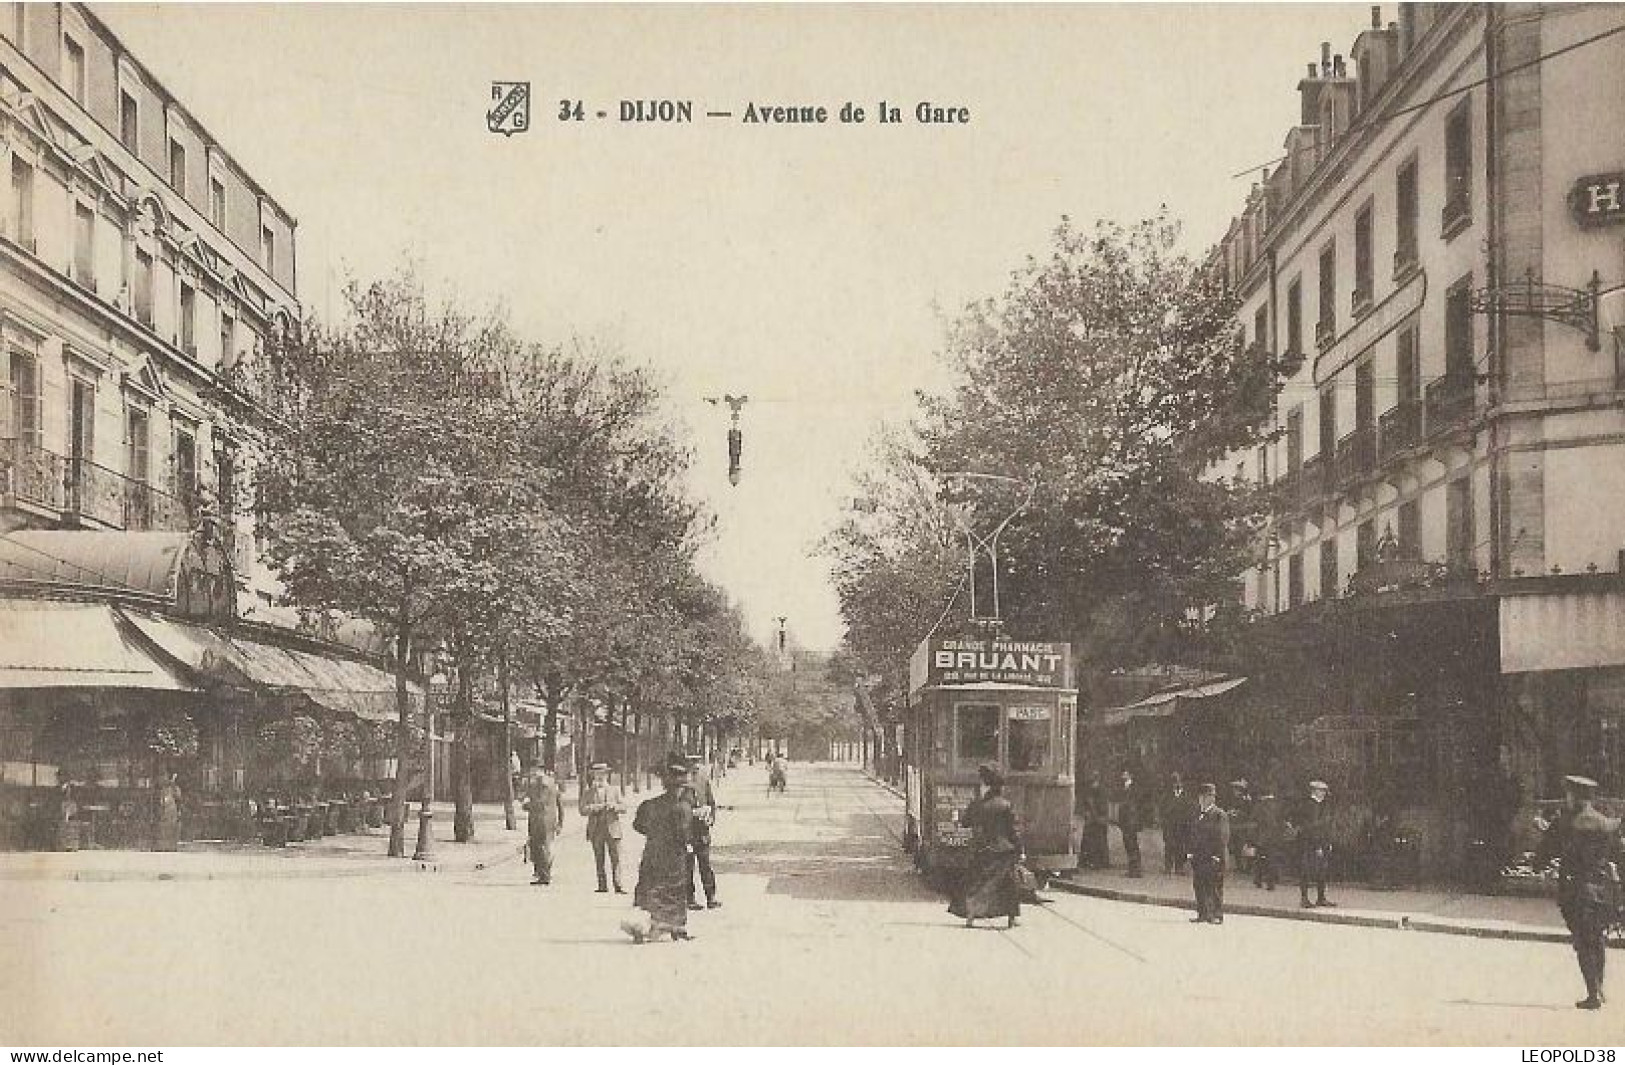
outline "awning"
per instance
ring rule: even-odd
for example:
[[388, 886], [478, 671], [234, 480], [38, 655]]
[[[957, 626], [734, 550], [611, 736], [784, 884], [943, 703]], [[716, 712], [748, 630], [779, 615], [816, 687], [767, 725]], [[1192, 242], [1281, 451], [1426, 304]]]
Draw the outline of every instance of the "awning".
[[114, 608], [106, 604], [9, 599], [0, 600], [0, 689], [104, 688], [179, 691], [197, 691], [182, 675], [143, 648], [139, 634], [129, 630]]
[[1573, 592], [1501, 597], [1499, 616], [1501, 669], [1503, 674], [1625, 665], [1625, 595], [1617, 592]]
[[1177, 709], [1179, 700], [1196, 700], [1216, 696], [1235, 689], [1246, 682], [1246, 677], [1233, 677], [1174, 689], [1159, 693], [1125, 706], [1107, 709], [1102, 712], [1101, 723], [1107, 726], [1117, 725], [1137, 717], [1162, 717], [1170, 715]]
[[[142, 634], [188, 667], [216, 683], [248, 690], [262, 689], [281, 694], [302, 694], [323, 708], [375, 721], [397, 720], [394, 676], [363, 662], [279, 646], [168, 617], [129, 611], [126, 615]], [[409, 684], [409, 693], [415, 707], [422, 707], [422, 688]]]

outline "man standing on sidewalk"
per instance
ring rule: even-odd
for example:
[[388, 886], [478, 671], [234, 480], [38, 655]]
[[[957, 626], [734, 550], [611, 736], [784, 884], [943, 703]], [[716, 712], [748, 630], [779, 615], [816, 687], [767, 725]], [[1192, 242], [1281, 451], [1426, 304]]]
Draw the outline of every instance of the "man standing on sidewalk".
[[1118, 823], [1127, 860], [1127, 877], [1139, 879], [1142, 875], [1142, 863], [1139, 836], [1143, 826], [1141, 809], [1142, 797], [1130, 769], [1124, 766], [1121, 779], [1122, 783], [1118, 798]]
[[550, 885], [553, 863], [553, 842], [561, 829], [564, 813], [561, 794], [550, 768], [539, 765], [530, 782], [526, 801], [530, 855], [535, 873], [534, 886]]
[[590, 767], [590, 784], [580, 799], [579, 812], [587, 819], [586, 833], [594, 854], [598, 893], [605, 893], [609, 890], [606, 881], [606, 854], [608, 859], [615, 894], [624, 894], [620, 872], [620, 844], [623, 834], [621, 820], [624, 807], [619, 795], [610, 785], [608, 780], [609, 766], [604, 763], [596, 763]]
[[1217, 786], [1210, 783], [1201, 785], [1198, 798], [1198, 807], [1192, 824], [1190, 856], [1197, 913], [1192, 923], [1223, 924], [1223, 891], [1225, 870], [1230, 841], [1230, 827], [1228, 815], [1216, 803]]
[[1164, 872], [1169, 873], [1183, 873], [1186, 861], [1186, 856], [1190, 849], [1190, 832], [1197, 808], [1184, 788], [1180, 773], [1172, 773], [1168, 791], [1163, 795], [1158, 814], [1163, 839], [1164, 857]]
[[[715, 822], [716, 802], [713, 789], [703, 767], [703, 758], [699, 755], [690, 755], [688, 759], [689, 771], [687, 798], [693, 810], [688, 859], [689, 890], [688, 905], [692, 910], [721, 908], [710, 857], [711, 829]], [[704, 908], [699, 904], [693, 881], [697, 870], [706, 899]]]
[[1273, 892], [1279, 879], [1278, 863], [1285, 832], [1285, 820], [1280, 801], [1266, 782], [1261, 788], [1263, 794], [1254, 805], [1252, 840], [1255, 851], [1253, 859], [1253, 883]]
[[[1299, 862], [1300, 876], [1300, 904], [1301, 908], [1330, 907], [1336, 906], [1325, 896], [1332, 846], [1331, 833], [1331, 815], [1328, 801], [1329, 787], [1323, 780], [1312, 780], [1309, 786], [1309, 797], [1290, 823], [1296, 831], [1300, 852]], [[1316, 899], [1312, 902], [1308, 894], [1312, 884], [1316, 890]]]
[[1593, 807], [1592, 798], [1598, 786], [1591, 778], [1571, 775], [1565, 778], [1566, 809], [1554, 826], [1537, 820], [1546, 833], [1541, 842], [1539, 855], [1548, 862], [1554, 854], [1561, 857], [1558, 899], [1560, 911], [1569, 930], [1586, 989], [1586, 998], [1574, 1004], [1580, 1009], [1595, 1010], [1605, 1001], [1603, 990], [1607, 928], [1620, 908], [1618, 871], [1622, 856], [1619, 821], [1607, 817]]

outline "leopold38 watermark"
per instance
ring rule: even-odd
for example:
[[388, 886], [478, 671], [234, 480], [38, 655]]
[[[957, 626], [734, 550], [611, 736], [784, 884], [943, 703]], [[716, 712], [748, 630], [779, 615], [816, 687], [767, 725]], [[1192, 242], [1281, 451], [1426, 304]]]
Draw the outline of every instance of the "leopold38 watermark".
[[1607, 1065], [1616, 1061], [1616, 1049], [1583, 1049], [1537, 1048], [1521, 1050], [1520, 1062], [1538, 1065]]

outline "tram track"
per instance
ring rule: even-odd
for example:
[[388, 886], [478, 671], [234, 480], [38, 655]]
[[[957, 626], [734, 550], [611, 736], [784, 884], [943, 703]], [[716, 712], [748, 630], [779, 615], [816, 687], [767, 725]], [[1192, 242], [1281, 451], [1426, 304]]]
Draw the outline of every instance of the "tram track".
[[[1107, 946], [1144, 965], [1150, 965], [1149, 960], [1134, 950], [1099, 933], [1063, 913], [1051, 901], [1038, 905], [1036, 909], [1094, 940]], [[862, 793], [862, 789], [855, 789], [854, 793], [869, 816], [875, 819], [901, 849], [903, 844], [902, 837], [891, 825], [885, 816], [878, 812]], [[1000, 930], [1001, 937], [1029, 957], [1034, 957], [1028, 950], [1006, 934], [1005, 930]]]

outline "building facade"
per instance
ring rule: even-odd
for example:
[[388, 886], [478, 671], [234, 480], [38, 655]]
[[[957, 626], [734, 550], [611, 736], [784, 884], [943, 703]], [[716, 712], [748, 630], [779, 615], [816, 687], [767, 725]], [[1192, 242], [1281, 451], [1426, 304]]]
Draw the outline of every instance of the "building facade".
[[1260, 177], [1218, 254], [1240, 300], [1239, 329], [1286, 364], [1269, 444], [1227, 462], [1220, 475], [1270, 487], [1271, 521], [1240, 592], [1270, 653], [1240, 664], [1250, 676], [1247, 734], [1271, 736], [1279, 764], [1242, 771], [1327, 775], [1372, 818], [1419, 842], [1428, 869], [1457, 870], [1477, 851], [1517, 847], [1515, 808], [1558, 793], [1562, 774], [1586, 770], [1615, 795], [1625, 792], [1625, 227], [1625, 54], [1621, 5], [1410, 4], [1385, 26], [1379, 8], [1345, 59], [1325, 44], [1299, 84], [1301, 122], [1286, 134], [1284, 158]]
[[17, 2], [0, 11], [0, 181], [4, 181], [0, 232], [0, 466], [0, 532], [21, 527], [189, 531], [204, 505], [226, 514], [244, 614], [269, 607], [277, 588], [258, 560], [246, 485], [245, 448], [268, 416], [258, 389], [281, 340], [297, 327], [295, 221], [84, 5]]

